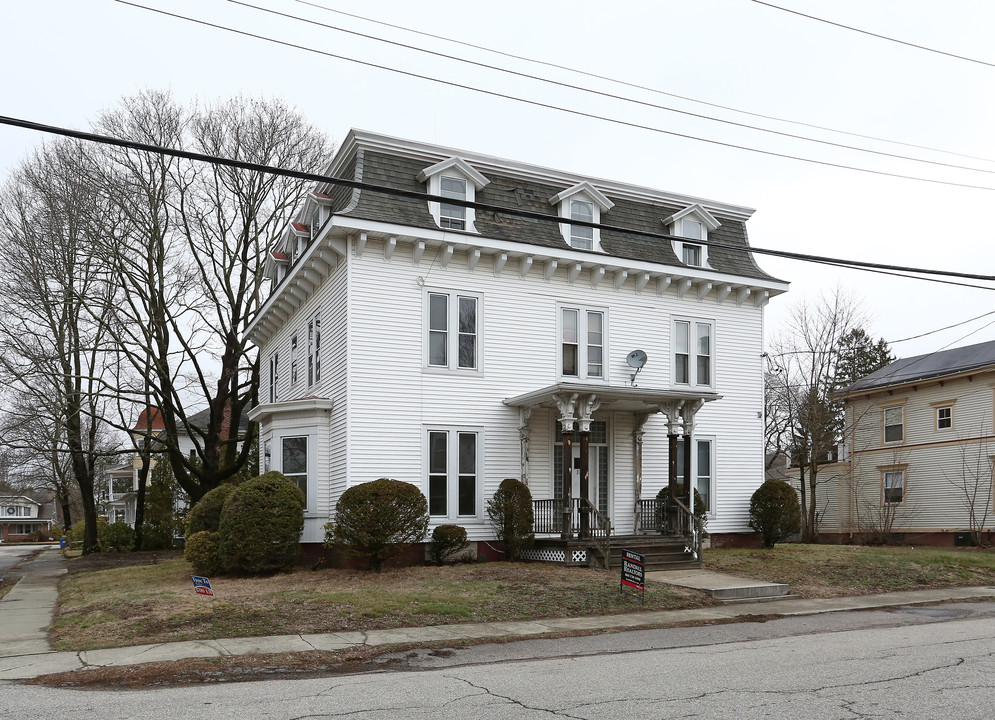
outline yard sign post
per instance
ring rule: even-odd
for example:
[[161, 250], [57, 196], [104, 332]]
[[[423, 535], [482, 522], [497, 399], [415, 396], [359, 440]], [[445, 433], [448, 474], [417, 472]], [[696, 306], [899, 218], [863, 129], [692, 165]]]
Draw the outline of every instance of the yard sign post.
[[627, 586], [636, 589], [640, 592], [641, 603], [645, 603], [645, 556], [641, 554], [628, 550], [623, 549], [622, 553], [620, 594], [624, 592]]

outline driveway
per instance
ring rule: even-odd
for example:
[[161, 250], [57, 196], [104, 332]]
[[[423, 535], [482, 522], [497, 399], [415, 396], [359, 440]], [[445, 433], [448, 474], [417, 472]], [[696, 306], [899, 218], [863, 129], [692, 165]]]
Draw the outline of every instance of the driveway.
[[31, 545], [14, 545], [3, 543], [0, 546], [0, 578], [2, 578], [9, 570], [20, 562], [36, 554], [42, 550], [45, 546]]

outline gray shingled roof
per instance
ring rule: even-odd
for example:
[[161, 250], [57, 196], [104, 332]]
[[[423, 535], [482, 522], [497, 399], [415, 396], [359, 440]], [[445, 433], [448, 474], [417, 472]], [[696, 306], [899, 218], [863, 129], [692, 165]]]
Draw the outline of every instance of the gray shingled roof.
[[[424, 193], [427, 187], [415, 177], [426, 167], [426, 161], [366, 149], [362, 151], [362, 163], [351, 161], [343, 169], [340, 176], [382, 186]], [[367, 220], [407, 225], [427, 229], [437, 228], [424, 201], [360, 191], [358, 204], [350, 208], [345, 194], [338, 195], [333, 212]], [[487, 172], [489, 183], [476, 193], [475, 200], [483, 204], [526, 210], [557, 218], [557, 208], [548, 201], [566, 188]], [[478, 210], [475, 217], [475, 227], [482, 235], [498, 239], [560, 249], [570, 249], [560, 234], [558, 224]], [[777, 280], [757, 267], [750, 252], [744, 221], [720, 217], [721, 227], [709, 232], [709, 240], [735, 246], [744, 250], [709, 247], [708, 262], [715, 271], [761, 280]], [[686, 206], [634, 201], [607, 194], [616, 206], [600, 215], [602, 224], [660, 233], [665, 230], [662, 220], [681, 210]], [[632, 234], [602, 230], [601, 244], [604, 251], [614, 257], [681, 267], [669, 241]]]
[[844, 391], [846, 395], [903, 384], [937, 378], [983, 368], [995, 366], [995, 341], [971, 345], [897, 360], [856, 382]]

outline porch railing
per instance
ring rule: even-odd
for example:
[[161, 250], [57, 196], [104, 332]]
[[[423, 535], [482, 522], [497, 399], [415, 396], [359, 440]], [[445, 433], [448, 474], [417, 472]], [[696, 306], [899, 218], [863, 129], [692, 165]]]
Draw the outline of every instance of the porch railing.
[[586, 499], [570, 498], [569, 501], [565, 499], [553, 499], [533, 500], [534, 523], [533, 530], [536, 534], [558, 534], [562, 537], [580, 538], [582, 507], [589, 517], [590, 533], [589, 538], [602, 554], [606, 568], [610, 566], [610, 544], [612, 529], [610, 518], [601, 513], [595, 505]]
[[700, 561], [701, 555], [702, 528], [700, 521], [693, 516], [689, 508], [679, 499], [674, 498], [673, 505], [667, 502], [661, 502], [656, 499], [641, 499], [637, 501], [636, 511], [638, 519], [636, 531], [643, 533], [656, 533], [677, 535], [685, 539], [688, 552]]

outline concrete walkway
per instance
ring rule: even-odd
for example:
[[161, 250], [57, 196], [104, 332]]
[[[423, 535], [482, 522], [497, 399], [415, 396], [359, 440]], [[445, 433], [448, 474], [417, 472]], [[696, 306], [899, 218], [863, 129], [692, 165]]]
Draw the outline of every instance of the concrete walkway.
[[[636, 612], [620, 615], [505, 622], [443, 625], [385, 630], [162, 643], [131, 647], [78, 652], [55, 652], [50, 649], [44, 632], [54, 611], [58, 576], [66, 571], [59, 550], [49, 550], [21, 567], [25, 576], [0, 603], [0, 627], [5, 637], [0, 638], [0, 680], [24, 679], [51, 673], [154, 662], [242, 654], [341, 650], [359, 646], [380, 646], [405, 643], [447, 642], [458, 643], [465, 640], [529, 636], [576, 631], [590, 631], [721, 620], [754, 615], [800, 615], [977, 598], [995, 598], [995, 587], [974, 587], [908, 591], [830, 599], [786, 599], [775, 602], [746, 602], [718, 607], [672, 611]], [[758, 583], [704, 571], [697, 582], [728, 587], [729, 578], [753, 587]], [[667, 581], [666, 573], [647, 573], [648, 580]], [[696, 587], [688, 577], [673, 576], [683, 586]]]

